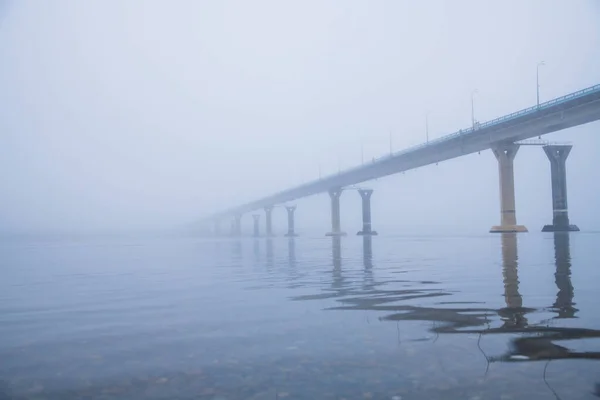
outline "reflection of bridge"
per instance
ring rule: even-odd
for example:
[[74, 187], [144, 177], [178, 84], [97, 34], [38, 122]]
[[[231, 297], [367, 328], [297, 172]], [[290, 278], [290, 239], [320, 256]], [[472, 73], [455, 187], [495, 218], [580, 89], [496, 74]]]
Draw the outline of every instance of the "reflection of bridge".
[[[445, 308], [425, 307], [397, 304], [399, 302], [428, 297], [446, 296], [451, 294], [440, 290], [422, 289], [382, 290], [372, 279], [372, 270], [373, 266], [371, 237], [363, 237], [364, 283], [361, 287], [354, 286], [343, 278], [341, 241], [339, 237], [332, 237], [332, 278], [330, 286], [323, 288], [323, 294], [295, 297], [296, 301], [328, 298], [337, 299], [342, 305], [330, 309], [341, 310], [381, 311], [387, 314], [379, 319], [386, 321], [430, 321], [436, 323], [432, 331], [438, 334], [520, 334], [512, 342], [512, 350], [503, 356], [488, 358], [488, 361], [525, 361], [575, 358], [600, 359], [600, 352], [574, 352], [553, 342], [559, 341], [586, 338], [600, 338], [600, 330], [577, 328], [547, 327], [547, 320], [537, 324], [530, 324], [525, 315], [538, 310], [523, 306], [523, 300], [519, 290], [517, 238], [513, 232], [501, 236], [502, 251], [503, 279], [505, 306], [499, 309], [467, 307], [463, 308]], [[555, 282], [558, 289], [554, 303], [546, 309], [557, 314], [553, 319], [575, 318], [578, 310], [574, 306], [574, 291], [570, 277], [571, 272], [570, 242], [568, 233], [554, 233], [555, 271]], [[503, 324], [494, 328], [489, 327], [490, 320], [495, 314]]]
[[[526, 231], [525, 227], [518, 225], [516, 220], [513, 163], [520, 141], [591, 122], [600, 119], [600, 84], [481, 124], [477, 124], [449, 135], [389, 155], [339, 173], [319, 179], [213, 215], [204, 220], [215, 222], [215, 232], [219, 232], [219, 221], [233, 216], [232, 235], [241, 235], [241, 218], [243, 214], [262, 209], [266, 212], [266, 236], [273, 235], [271, 222], [273, 206], [327, 191], [331, 199], [332, 228], [330, 235], [341, 236], [340, 199], [343, 189], [359, 183], [488, 149], [492, 149], [498, 161], [500, 181], [501, 224], [491, 228], [491, 232], [519, 232]], [[545, 231], [562, 231], [577, 230], [576, 226], [569, 224], [567, 205], [566, 176], [565, 162], [570, 150], [571, 145], [547, 145], [544, 149], [551, 163], [551, 171], [553, 206], [553, 223], [544, 227]], [[372, 190], [361, 190], [360, 194], [363, 201], [363, 229], [358, 233], [369, 235], [374, 233], [371, 229], [370, 200]], [[288, 208], [288, 234], [295, 235], [293, 221], [295, 208]], [[255, 216], [255, 234], [258, 235], [259, 215]]]

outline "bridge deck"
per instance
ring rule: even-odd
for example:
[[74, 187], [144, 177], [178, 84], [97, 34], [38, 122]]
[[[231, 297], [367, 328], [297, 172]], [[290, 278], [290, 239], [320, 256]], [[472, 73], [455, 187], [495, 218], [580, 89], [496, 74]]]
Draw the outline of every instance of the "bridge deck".
[[217, 219], [227, 216], [241, 214], [268, 206], [283, 203], [327, 191], [332, 188], [347, 186], [461, 156], [490, 148], [495, 143], [522, 140], [594, 121], [600, 119], [600, 85], [596, 85], [504, 116], [453, 133], [428, 142], [404, 149], [373, 161], [299, 186], [288, 189], [255, 201], [214, 214], [206, 219]]

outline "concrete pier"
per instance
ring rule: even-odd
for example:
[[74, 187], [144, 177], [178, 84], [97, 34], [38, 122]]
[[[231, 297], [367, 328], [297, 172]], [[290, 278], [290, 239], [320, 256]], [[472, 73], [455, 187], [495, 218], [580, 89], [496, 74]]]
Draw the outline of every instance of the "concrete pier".
[[221, 225], [219, 220], [216, 220], [214, 223], [214, 236], [220, 236], [221, 234]]
[[294, 237], [298, 235], [295, 232], [295, 224], [294, 215], [296, 208], [296, 206], [286, 206], [286, 208], [288, 216], [288, 230], [286, 234], [284, 235], [287, 237]]
[[570, 224], [568, 214], [567, 192], [566, 177], [566, 160], [571, 150], [572, 145], [548, 145], [543, 147], [544, 151], [549, 159], [551, 166], [552, 200], [553, 210], [553, 220], [551, 225], [545, 225], [542, 230], [544, 232], [558, 232], [579, 231], [579, 227]]
[[264, 208], [265, 213], [266, 229], [266, 235], [267, 237], [271, 237], [273, 236], [272, 227], [272, 216], [273, 206], [268, 206]]
[[378, 233], [372, 230], [371, 221], [371, 203], [370, 201], [373, 191], [372, 189], [359, 189], [358, 192], [362, 199], [362, 217], [363, 225], [362, 230], [357, 233], [357, 235], [377, 235]]
[[254, 224], [254, 228], [253, 233], [254, 231], [254, 237], [259, 237], [260, 235], [259, 223], [260, 219], [260, 215], [258, 214], [253, 214]]
[[501, 215], [501, 224], [497, 226], [493, 226], [489, 232], [496, 233], [527, 232], [527, 228], [521, 225], [517, 225], [515, 205], [514, 172], [513, 162], [519, 148], [519, 144], [509, 143], [492, 146], [492, 150], [498, 162], [500, 195]]
[[331, 199], [331, 212], [332, 230], [328, 233], [326, 233], [326, 236], [344, 236], [347, 234], [341, 231], [340, 202], [340, 197], [342, 193], [342, 189], [340, 188], [329, 189], [329, 195]]

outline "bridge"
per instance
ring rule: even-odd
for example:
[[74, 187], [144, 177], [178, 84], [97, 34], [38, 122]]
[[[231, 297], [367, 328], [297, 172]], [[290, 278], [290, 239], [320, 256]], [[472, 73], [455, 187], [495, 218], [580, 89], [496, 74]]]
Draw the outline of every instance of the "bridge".
[[[491, 228], [490, 232], [527, 232], [526, 227], [517, 224], [515, 208], [514, 176], [513, 161], [520, 146], [525, 140], [595, 121], [600, 119], [600, 84], [598, 84], [483, 123], [474, 122], [472, 126], [434, 140], [399, 151], [365, 164], [282, 191], [257, 200], [228, 209], [207, 217], [202, 221], [215, 223], [215, 233], [220, 233], [219, 224], [223, 219], [233, 217], [231, 235], [241, 235], [241, 216], [246, 213], [264, 209], [266, 217], [266, 236], [272, 236], [272, 211], [274, 206], [328, 191], [331, 199], [331, 231], [326, 235], [341, 236], [346, 234], [341, 230], [340, 217], [340, 196], [344, 188], [371, 180], [489, 149], [496, 155], [499, 168], [501, 215], [500, 224]], [[569, 231], [580, 230], [569, 223], [566, 178], [566, 160], [572, 145], [548, 145], [542, 146], [550, 161], [553, 205], [553, 223], [543, 227], [543, 231]], [[370, 197], [374, 191], [363, 188], [360, 192], [362, 200], [363, 226], [358, 235], [373, 235], [377, 234], [371, 227]], [[295, 236], [294, 223], [295, 206], [286, 206], [288, 214], [288, 236]], [[259, 236], [259, 214], [254, 214], [254, 235]]]

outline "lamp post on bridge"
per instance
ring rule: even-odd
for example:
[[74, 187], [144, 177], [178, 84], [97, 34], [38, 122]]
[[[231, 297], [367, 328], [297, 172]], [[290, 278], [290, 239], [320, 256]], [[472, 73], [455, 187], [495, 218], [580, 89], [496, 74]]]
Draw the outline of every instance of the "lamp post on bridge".
[[478, 92], [477, 88], [471, 91], [471, 105], [472, 123], [472, 128], [475, 129], [475, 123], [474, 106], [474, 97]]
[[541, 61], [537, 63], [536, 70], [536, 90], [537, 106], [539, 109], [540, 102], [539, 87], [540, 89], [539, 80], [539, 67], [545, 65], [545, 61]]

